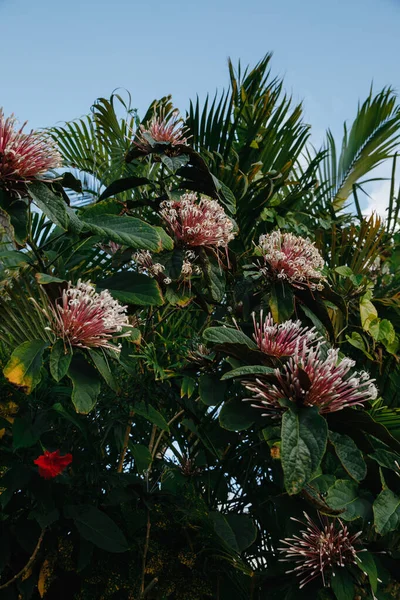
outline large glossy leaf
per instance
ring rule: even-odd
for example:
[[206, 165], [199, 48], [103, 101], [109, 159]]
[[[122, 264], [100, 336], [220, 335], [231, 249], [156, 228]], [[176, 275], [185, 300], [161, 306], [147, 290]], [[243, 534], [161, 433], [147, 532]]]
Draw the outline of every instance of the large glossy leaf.
[[255, 540], [257, 536], [257, 528], [249, 515], [230, 513], [223, 515], [234, 533], [239, 552], [241, 552], [249, 547]]
[[329, 440], [333, 445], [340, 461], [345, 469], [353, 479], [359, 482], [363, 480], [367, 473], [367, 468], [361, 452], [358, 448], [353, 440], [348, 436], [339, 434], [335, 432], [329, 432]]
[[325, 500], [330, 507], [335, 510], [343, 510], [341, 517], [347, 520], [352, 520], [360, 516], [365, 517], [365, 512], [369, 507], [358, 498], [358, 486], [356, 482], [344, 479], [338, 479], [328, 490]]
[[37, 419], [33, 422], [27, 417], [16, 417], [14, 421], [12, 429], [13, 441], [13, 449], [28, 448], [35, 445], [39, 439], [41, 435], [47, 428], [47, 424], [44, 415], [39, 415]]
[[326, 448], [328, 433], [327, 424], [324, 418], [319, 415], [317, 408], [313, 407], [306, 407], [299, 410], [289, 409], [284, 413], [282, 421], [282, 433], [281, 456], [286, 490], [291, 495], [299, 493], [312, 476], [320, 464]]
[[400, 465], [400, 454], [395, 454], [382, 448], [380, 448], [373, 453], [368, 456], [375, 461], [381, 466], [390, 469], [394, 471], [398, 471], [398, 467], [396, 466], [396, 462]]
[[219, 512], [211, 512], [209, 516], [214, 525], [214, 529], [217, 534], [223, 541], [228, 547], [236, 552], [239, 552], [239, 548], [236, 537], [232, 528], [223, 514]]
[[271, 285], [271, 292], [269, 304], [273, 318], [276, 323], [281, 323], [289, 319], [292, 315], [294, 311], [294, 296], [291, 287], [280, 282], [277, 282]]
[[115, 181], [108, 186], [100, 196], [99, 201], [103, 200], [121, 193], [135, 188], [142, 185], [146, 185], [150, 183], [149, 179], [144, 177], [130, 176]]
[[105, 242], [111, 241], [137, 249], [141, 249], [158, 252], [162, 249], [162, 244], [160, 236], [155, 228], [141, 220], [133, 217], [110, 215], [86, 216], [84, 214], [81, 220], [85, 225], [85, 229], [97, 235], [102, 236]]
[[50, 187], [44, 183], [39, 181], [30, 182], [28, 189], [29, 194], [36, 204], [50, 220], [63, 229], [68, 229], [69, 219], [66, 208], [66, 203], [62, 196], [52, 191]]
[[213, 327], [206, 329], [203, 335], [204, 339], [210, 342], [217, 344], [237, 344], [246, 346], [251, 349], [257, 350], [257, 346], [253, 340], [252, 340], [239, 330], [231, 328], [225, 327]]
[[374, 524], [376, 529], [379, 534], [384, 535], [389, 532], [398, 529], [400, 522], [400, 497], [389, 489], [384, 489], [379, 495], [373, 504], [374, 520]]
[[58, 382], [66, 375], [71, 362], [72, 356], [72, 351], [66, 348], [63, 340], [59, 339], [53, 346], [51, 350], [50, 357], [50, 371], [54, 379]]
[[113, 296], [125, 304], [132, 304], [146, 306], [154, 305], [158, 306], [163, 304], [163, 299], [160, 288], [155, 280], [145, 275], [131, 272], [121, 272], [97, 282], [97, 289], [108, 289]]
[[169, 431], [169, 427], [167, 423], [162, 414], [149, 404], [145, 404], [144, 402], [136, 402], [133, 408], [136, 413], [152, 423], [158, 426], [159, 428], [168, 432]]
[[12, 354], [10, 359], [4, 368], [4, 375], [10, 382], [24, 389], [25, 393], [30, 394], [40, 381], [41, 377], [40, 370], [41, 372], [43, 352], [50, 344], [42, 340], [34, 340], [25, 342], [16, 348]]
[[354, 594], [355, 588], [354, 581], [351, 575], [347, 569], [335, 569], [333, 575], [331, 579], [331, 586], [337, 600], [354, 600]]
[[152, 461], [152, 456], [147, 446], [145, 446], [142, 444], [130, 444], [129, 448], [133, 455], [135, 461], [135, 465], [138, 472], [142, 473], [148, 469]]
[[357, 563], [363, 573], [367, 573], [372, 590], [375, 594], [377, 592], [378, 582], [378, 572], [376, 563], [373, 555], [369, 552], [359, 552], [356, 558]]
[[242, 431], [247, 429], [253, 425], [257, 416], [257, 410], [249, 405], [251, 404], [239, 399], [232, 399], [224, 404], [219, 414], [219, 422], [222, 427], [230, 431]]
[[64, 509], [64, 513], [67, 518], [72, 518], [81, 536], [107, 552], [118, 553], [127, 551], [129, 547], [125, 537], [121, 530], [111, 518], [103, 512], [93, 506], [87, 505], [66, 505]]
[[223, 401], [226, 387], [226, 384], [218, 379], [217, 377], [205, 373], [200, 376], [199, 381], [199, 393], [201, 401], [208, 406], [213, 406]]
[[258, 365], [250, 365], [236, 368], [224, 374], [221, 378], [221, 380], [225, 380], [230, 379], [237, 377], [242, 377], [249, 376], [253, 375], [274, 376], [275, 372], [274, 368]]
[[98, 395], [100, 391], [100, 382], [96, 370], [84, 360], [82, 358], [74, 357], [68, 371], [68, 375], [72, 382], [73, 386], [72, 397], [72, 401], [77, 412], [83, 414], [87, 414], [92, 410], [96, 403]]
[[98, 350], [94, 349], [90, 349], [89, 354], [96, 368], [105, 381], [109, 387], [117, 393], [119, 392], [119, 388], [112, 371], [112, 365], [108, 362], [103, 354]]

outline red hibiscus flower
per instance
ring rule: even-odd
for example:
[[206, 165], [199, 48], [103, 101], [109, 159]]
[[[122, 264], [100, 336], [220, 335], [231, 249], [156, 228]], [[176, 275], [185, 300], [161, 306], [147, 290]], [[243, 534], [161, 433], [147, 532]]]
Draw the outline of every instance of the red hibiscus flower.
[[46, 450], [43, 455], [34, 460], [34, 463], [38, 465], [39, 469], [39, 475], [46, 479], [50, 479], [55, 477], [59, 475], [72, 461], [72, 455], [69, 453], [64, 456], [60, 456], [60, 452], [58, 449], [54, 452], [49, 452]]

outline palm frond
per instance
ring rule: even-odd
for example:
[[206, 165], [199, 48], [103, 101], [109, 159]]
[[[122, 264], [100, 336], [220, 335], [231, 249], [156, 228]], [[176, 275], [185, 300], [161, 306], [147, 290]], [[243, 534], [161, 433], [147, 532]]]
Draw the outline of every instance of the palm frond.
[[399, 142], [400, 138], [399, 128], [400, 124], [400, 108], [397, 103], [397, 97], [391, 88], [385, 88], [374, 96], [372, 90], [367, 98], [358, 109], [357, 115], [349, 130], [345, 122], [340, 152], [338, 155], [334, 135], [328, 130], [325, 148], [327, 155], [320, 168], [320, 179], [328, 184], [321, 192], [331, 200], [336, 211], [342, 209], [354, 189], [354, 185], [384, 161], [391, 157]]

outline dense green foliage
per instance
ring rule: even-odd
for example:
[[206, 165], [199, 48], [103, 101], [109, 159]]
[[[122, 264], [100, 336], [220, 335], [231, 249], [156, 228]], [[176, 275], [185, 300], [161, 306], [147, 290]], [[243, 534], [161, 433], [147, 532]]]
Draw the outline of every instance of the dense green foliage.
[[[0, 188], [0, 328], [2, 377], [0, 391], [0, 599], [33, 599], [276, 600], [378, 598], [400, 598], [400, 467], [400, 370], [398, 354], [400, 322], [400, 235], [397, 230], [400, 195], [395, 188], [396, 152], [400, 134], [400, 108], [391, 89], [368, 97], [338, 144], [329, 131], [325, 147], [316, 152], [309, 144], [310, 127], [303, 122], [302, 109], [284, 94], [282, 81], [271, 78], [269, 55], [251, 70], [235, 70], [230, 63], [230, 88], [222, 96], [191, 103], [185, 121], [187, 142], [174, 145], [149, 138], [147, 151], [132, 142], [141, 122], [145, 129], [155, 113], [170, 121], [174, 110], [169, 96], [153, 103], [142, 120], [120, 95], [98, 100], [87, 117], [50, 130], [63, 156], [63, 168], [51, 178], [27, 181], [23, 194]], [[281, 417], [272, 419], [243, 399], [251, 395], [242, 382], [273, 382], [280, 360], [260, 350], [253, 338], [252, 312], [270, 311], [277, 324], [296, 318], [324, 339], [323, 352], [336, 348], [374, 378], [379, 397], [358, 406], [321, 414], [316, 407], [282, 401]], [[106, 348], [70, 347], [52, 335], [47, 316], [69, 282], [90, 280], [99, 292], [106, 289], [127, 308], [130, 326], [119, 354]], [[300, 590], [298, 580], [280, 560], [281, 539], [297, 534], [304, 510], [317, 521], [319, 513], [346, 524], [351, 532], [363, 531], [357, 563], [339, 570], [326, 588], [319, 576]], [[160, 205], [193, 191], [216, 200], [234, 224], [235, 237], [227, 250], [203, 245], [191, 250], [195, 267], [189, 275], [182, 269], [189, 249], [175, 238], [160, 215]], [[259, 275], [259, 236], [279, 229], [314, 241], [324, 260], [323, 284], [317, 289]], [[387, 218], [363, 217], [358, 197], [371, 171], [386, 159], [394, 162]], [[72, 455], [72, 462], [57, 478], [41, 478], [34, 462], [46, 449]], [[147, 249], [161, 269], [141, 268], [133, 253]]]

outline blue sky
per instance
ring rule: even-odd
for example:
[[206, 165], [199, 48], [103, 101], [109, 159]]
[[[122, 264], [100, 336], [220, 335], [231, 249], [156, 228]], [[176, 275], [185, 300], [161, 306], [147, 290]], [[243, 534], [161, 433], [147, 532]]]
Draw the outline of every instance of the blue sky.
[[227, 57], [254, 65], [267, 51], [274, 51], [272, 73], [284, 77], [286, 90], [297, 100], [304, 100], [305, 117], [313, 126], [313, 140], [318, 144], [328, 126], [340, 135], [343, 121], [354, 117], [358, 100], [366, 97], [373, 79], [375, 90], [389, 84], [400, 91], [400, 0], [251, 0], [168, 0], [112, 0], [0, 0], [2, 62], [0, 90], [0, 102], [6, 113], [14, 112], [21, 121], [28, 120], [32, 127], [47, 126], [83, 115], [98, 96], [108, 96], [117, 87], [127, 88], [132, 94], [133, 104], [142, 114], [152, 99], [171, 93], [181, 111], [188, 106], [188, 99], [223, 87], [227, 81]]

